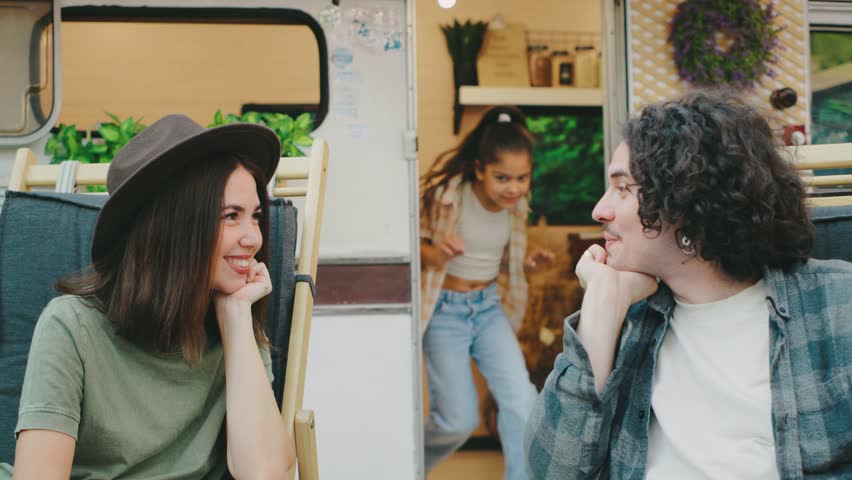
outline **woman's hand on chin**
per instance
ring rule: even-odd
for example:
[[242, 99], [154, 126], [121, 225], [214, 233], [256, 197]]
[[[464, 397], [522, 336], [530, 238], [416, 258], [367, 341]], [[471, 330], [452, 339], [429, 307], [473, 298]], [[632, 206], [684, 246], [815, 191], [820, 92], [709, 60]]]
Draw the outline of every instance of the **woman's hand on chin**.
[[261, 298], [269, 294], [272, 290], [271, 277], [265, 264], [252, 259], [252, 264], [249, 272], [246, 277], [245, 285], [239, 289], [229, 294], [218, 291], [214, 293], [214, 298], [217, 303], [243, 302], [251, 305]]
[[246, 277], [246, 282], [244, 286], [229, 294], [218, 291], [214, 293], [214, 301], [220, 330], [224, 335], [223, 322], [227, 319], [242, 316], [242, 312], [247, 312], [249, 320], [251, 320], [250, 308], [253, 303], [267, 295], [272, 291], [272, 287], [270, 275], [265, 264], [252, 259], [252, 264], [249, 272]]

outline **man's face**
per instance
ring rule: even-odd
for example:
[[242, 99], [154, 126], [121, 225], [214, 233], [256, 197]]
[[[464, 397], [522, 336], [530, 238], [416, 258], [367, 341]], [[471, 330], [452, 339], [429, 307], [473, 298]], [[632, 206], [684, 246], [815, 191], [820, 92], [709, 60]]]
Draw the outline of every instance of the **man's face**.
[[664, 227], [663, 232], [659, 235], [655, 232], [644, 233], [638, 213], [638, 195], [639, 187], [629, 171], [629, 149], [625, 143], [621, 143], [616, 150], [608, 169], [609, 187], [595, 207], [592, 213], [593, 218], [604, 225], [604, 237], [606, 241], [607, 264], [617, 270], [641, 272], [658, 276], [661, 270], [671, 259], [666, 259], [673, 237], [672, 229]]

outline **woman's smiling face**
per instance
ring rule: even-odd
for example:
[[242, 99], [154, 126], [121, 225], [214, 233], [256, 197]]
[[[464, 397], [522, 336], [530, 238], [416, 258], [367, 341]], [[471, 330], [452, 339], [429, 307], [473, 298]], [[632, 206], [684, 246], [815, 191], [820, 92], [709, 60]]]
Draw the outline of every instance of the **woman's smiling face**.
[[229, 177], [225, 187], [220, 215], [220, 230], [213, 271], [213, 289], [224, 294], [234, 293], [245, 285], [248, 271], [263, 242], [260, 226], [260, 206], [255, 179], [245, 167], [239, 166]]

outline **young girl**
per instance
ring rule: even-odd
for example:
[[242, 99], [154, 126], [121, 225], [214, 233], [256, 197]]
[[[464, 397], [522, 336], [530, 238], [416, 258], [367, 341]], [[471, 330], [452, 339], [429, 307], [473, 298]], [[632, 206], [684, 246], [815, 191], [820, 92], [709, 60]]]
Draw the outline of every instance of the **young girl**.
[[522, 445], [524, 428], [538, 392], [531, 382], [515, 333], [524, 315], [528, 287], [524, 275], [551, 264], [555, 255], [548, 250], [537, 250], [525, 258], [526, 236], [525, 231], [532, 164], [532, 137], [525, 127], [525, 118], [519, 110], [509, 107], [496, 107], [487, 112], [473, 131], [454, 149], [442, 154], [424, 178], [421, 212], [421, 259], [423, 347], [428, 376], [430, 413], [425, 429], [425, 461], [427, 472], [461, 446], [480, 422], [477, 395], [469, 365], [470, 356], [475, 360], [498, 404], [498, 425], [505, 461], [507, 479], [525, 479]]
[[[206, 130], [185, 116], [172, 115], [152, 124], [122, 148], [109, 169], [108, 184], [111, 195], [99, 215], [92, 244], [92, 266], [80, 275], [60, 282], [59, 289], [68, 294], [50, 301], [37, 322], [31, 346], [16, 429], [15, 479], [104, 478], [223, 478], [230, 472], [235, 478], [283, 478], [295, 459], [294, 445], [283, 425], [271, 387], [271, 359], [264, 331], [265, 297], [272, 289], [267, 267], [268, 250], [263, 241], [269, 226], [266, 185], [278, 162], [280, 145], [273, 131], [258, 125], [234, 124]], [[0, 478], [7, 478], [12, 468], [1, 466]]]

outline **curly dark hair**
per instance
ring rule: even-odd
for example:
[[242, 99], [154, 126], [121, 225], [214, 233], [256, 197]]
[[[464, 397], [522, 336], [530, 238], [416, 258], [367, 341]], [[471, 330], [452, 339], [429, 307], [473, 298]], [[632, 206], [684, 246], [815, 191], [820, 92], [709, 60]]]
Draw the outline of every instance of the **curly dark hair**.
[[645, 230], [660, 232], [664, 221], [677, 227], [676, 240], [682, 248], [684, 235], [691, 240], [700, 258], [718, 263], [723, 271], [738, 280], [759, 279], [765, 267], [785, 269], [806, 260], [813, 246], [814, 232], [805, 201], [806, 196], [802, 181], [789, 160], [784, 158], [767, 121], [759, 111], [728, 91], [695, 91], [675, 100], [663, 102], [645, 107], [639, 116], [628, 120], [624, 128], [624, 138], [630, 152], [630, 170], [639, 185], [639, 216]]

